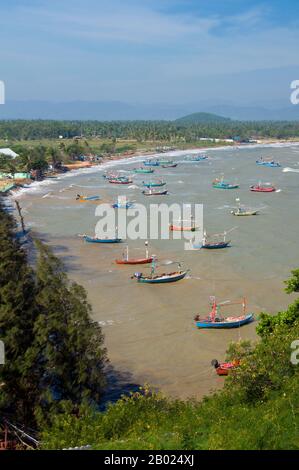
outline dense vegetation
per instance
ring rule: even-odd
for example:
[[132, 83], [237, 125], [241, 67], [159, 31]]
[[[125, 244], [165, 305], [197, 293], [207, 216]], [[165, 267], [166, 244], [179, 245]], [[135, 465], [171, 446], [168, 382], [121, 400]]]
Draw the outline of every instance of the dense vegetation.
[[[105, 412], [101, 413], [89, 407], [81, 407], [78, 418], [67, 413], [55, 416], [50, 427], [44, 429], [42, 435], [43, 447], [50, 449], [71, 446], [91, 444], [95, 449], [299, 449], [298, 431], [299, 419], [298, 401], [299, 385], [299, 352], [293, 351], [291, 346], [293, 341], [299, 339], [299, 298], [284, 312], [280, 312], [275, 317], [264, 314], [258, 328], [261, 339], [256, 345], [246, 341], [231, 344], [228, 350], [228, 359], [240, 359], [241, 365], [226, 380], [223, 390], [205, 399], [201, 402], [172, 400], [152, 391], [147, 387], [129, 397], [124, 397], [115, 404], [111, 404]], [[293, 272], [293, 276], [287, 283], [287, 292], [299, 292], [299, 270]], [[291, 352], [298, 361], [291, 362]]]
[[179, 121], [108, 121], [104, 122], [96, 121], [82, 121], [18, 120], [1, 120], [0, 125], [0, 139], [11, 141], [25, 140], [58, 139], [60, 135], [67, 139], [83, 135], [87, 138], [112, 139], [122, 139], [135, 140], [139, 142], [149, 141], [177, 143], [182, 142], [192, 143], [203, 137], [218, 138], [231, 138], [237, 136], [244, 138], [257, 137], [280, 138], [299, 137], [299, 121], [259, 121], [253, 122], [229, 121], [211, 122], [207, 121], [201, 122], [189, 122], [185, 124]]
[[74, 411], [82, 402], [99, 403], [104, 388], [105, 380], [103, 369], [106, 361], [106, 352], [103, 346], [103, 336], [99, 326], [91, 321], [91, 308], [87, 301], [86, 294], [82, 287], [68, 280], [59, 261], [52, 253], [50, 249], [36, 240], [36, 262], [34, 268], [30, 267], [25, 250], [21, 247], [19, 234], [11, 216], [0, 207], [0, 338], [5, 344], [5, 365], [0, 365], [0, 416], [7, 415], [12, 419], [25, 425], [35, 426], [47, 422], [51, 414], [60, 410], [62, 405]]

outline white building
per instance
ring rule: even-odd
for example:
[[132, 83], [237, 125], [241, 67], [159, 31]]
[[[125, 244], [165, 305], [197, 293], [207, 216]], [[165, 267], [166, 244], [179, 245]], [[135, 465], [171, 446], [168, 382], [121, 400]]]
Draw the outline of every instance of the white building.
[[12, 159], [16, 159], [14, 158], [18, 157], [18, 154], [14, 152], [14, 151], [9, 148], [0, 148], [0, 154], [1, 154], [11, 157]]

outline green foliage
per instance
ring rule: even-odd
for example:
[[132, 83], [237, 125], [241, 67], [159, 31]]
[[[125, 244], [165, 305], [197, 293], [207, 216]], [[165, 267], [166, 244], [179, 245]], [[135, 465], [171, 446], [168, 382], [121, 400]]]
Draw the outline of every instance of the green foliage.
[[77, 284], [69, 281], [60, 262], [47, 247], [39, 241], [36, 242], [38, 254], [36, 269], [30, 269], [27, 258], [16, 237], [13, 219], [0, 208], [0, 338], [5, 343], [6, 361], [5, 366], [0, 366], [0, 412], [8, 412], [14, 416], [17, 421], [26, 424], [46, 423], [51, 413], [57, 412], [68, 403], [74, 411], [81, 403], [99, 403], [105, 386], [104, 368], [106, 361], [106, 351], [103, 345], [103, 336], [99, 325], [91, 321], [91, 308], [87, 301], [85, 289]]
[[286, 291], [288, 293], [299, 292], [299, 269], [297, 269], [292, 271], [292, 275], [291, 278], [284, 282], [287, 284]]
[[[7, 120], [0, 121], [0, 136], [4, 136], [11, 141], [25, 140], [58, 139], [61, 134], [66, 139], [72, 139], [83, 134], [85, 138], [94, 137], [111, 140], [113, 145], [117, 139], [133, 139], [139, 142], [144, 141], [164, 141], [177, 143], [182, 142], [196, 142], [200, 137], [221, 138], [231, 138], [235, 136], [245, 139], [253, 137], [282, 138], [294, 138], [299, 136], [299, 121], [256, 121], [246, 122], [218, 119], [212, 123], [208, 113], [206, 117], [204, 113], [198, 113], [203, 118], [201, 122], [194, 122], [193, 118], [187, 122], [175, 121], [82, 121], [18, 120], [11, 121]], [[80, 146], [85, 145], [83, 140], [80, 140]], [[17, 143], [12, 147], [17, 151]], [[73, 149], [76, 155], [78, 150]]]

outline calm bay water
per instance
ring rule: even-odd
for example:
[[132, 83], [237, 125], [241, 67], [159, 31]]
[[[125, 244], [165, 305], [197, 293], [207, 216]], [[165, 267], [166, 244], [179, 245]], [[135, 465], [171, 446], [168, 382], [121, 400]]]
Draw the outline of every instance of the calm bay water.
[[[104, 166], [39, 184], [19, 194], [26, 222], [40, 236], [53, 246], [57, 254], [63, 258], [71, 278], [79, 282], [87, 289], [93, 308], [93, 318], [102, 325], [111, 362], [115, 368], [137, 383], [149, 383], [174, 396], [186, 397], [193, 396], [199, 397], [222, 385], [224, 379], [217, 377], [209, 363], [213, 359], [223, 360], [228, 343], [233, 340], [255, 338], [255, 324], [247, 325], [239, 330], [201, 331], [195, 328], [193, 318], [195, 314], [209, 312], [209, 296], [216, 295], [218, 300], [234, 300], [246, 295], [249, 310], [257, 314], [262, 311], [275, 312], [285, 307], [292, 299], [283, 292], [283, 280], [289, 276], [290, 270], [299, 266], [298, 247], [299, 209], [299, 174], [282, 172], [282, 168], [268, 168], [255, 165], [256, 158], [271, 156], [285, 167], [299, 168], [299, 146], [286, 146], [215, 149], [206, 152], [210, 160], [197, 163], [184, 163], [182, 152], [168, 155], [179, 163], [177, 168], [170, 169], [156, 168], [153, 177], [164, 177], [170, 194], [166, 197], [146, 198], [141, 193], [141, 182], [151, 175], [135, 175], [133, 188], [109, 184], [102, 177]], [[134, 271], [148, 269], [138, 266], [117, 266], [113, 261], [121, 256], [124, 247], [120, 245], [100, 245], [86, 244], [76, 235], [84, 233], [93, 234], [96, 221], [95, 212], [96, 204], [81, 204], [74, 199], [77, 193], [86, 195], [99, 194], [104, 202], [115, 202], [119, 193], [139, 203], [173, 202], [204, 203], [204, 228], [211, 233], [217, 233], [237, 227], [228, 235], [232, 242], [231, 248], [220, 250], [184, 251], [184, 241], [155, 240], [150, 243], [150, 252], [156, 254], [161, 261], [174, 260], [182, 262], [190, 270], [190, 277], [177, 283], [165, 285], [140, 285], [130, 278]], [[238, 197], [244, 205], [261, 208], [260, 215], [251, 217], [234, 217], [230, 212]], [[260, 181], [272, 183], [280, 190], [275, 193], [263, 194], [249, 192], [249, 186]], [[212, 188], [212, 179], [223, 176], [230, 182], [240, 184], [240, 189], [226, 191]], [[131, 257], [142, 257], [144, 253], [144, 240], [128, 241]], [[128, 162], [112, 163], [125, 174], [144, 158], [137, 158]], [[163, 267], [164, 271], [176, 269], [172, 265]], [[227, 308], [222, 313], [237, 313]]]

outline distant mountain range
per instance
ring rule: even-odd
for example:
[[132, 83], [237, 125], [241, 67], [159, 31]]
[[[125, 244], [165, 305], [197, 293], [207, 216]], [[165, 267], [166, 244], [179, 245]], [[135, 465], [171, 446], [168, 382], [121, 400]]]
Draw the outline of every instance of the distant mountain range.
[[210, 115], [217, 115], [217, 120], [229, 119], [236, 120], [299, 120], [299, 106], [288, 104], [284, 107], [279, 107], [271, 109], [267, 107], [252, 105], [236, 105], [228, 103], [210, 104], [205, 102], [182, 105], [161, 104], [157, 103], [149, 104], [130, 104], [118, 101], [108, 101], [92, 102], [84, 101], [62, 102], [38, 101], [9, 101], [5, 104], [0, 106], [0, 119], [42, 119], [65, 120], [171, 120], [180, 119], [182, 123], [181, 117], [192, 115], [202, 118], [207, 122], [211, 119]]
[[224, 122], [229, 121], [232, 119], [215, 114], [203, 112], [199, 112], [197, 113], [193, 113], [175, 120], [176, 123], [187, 124], [205, 123]]

